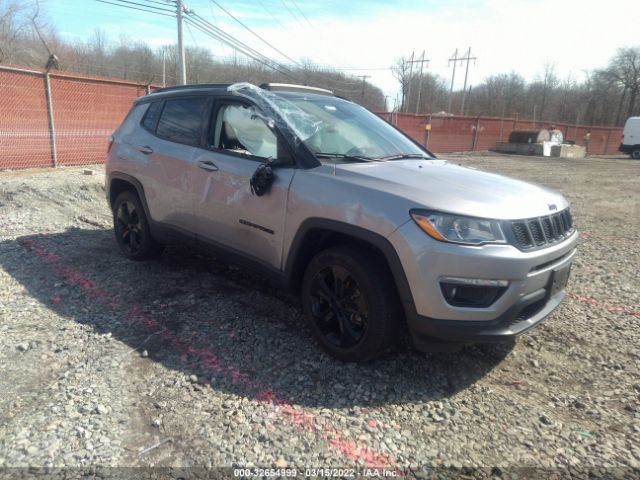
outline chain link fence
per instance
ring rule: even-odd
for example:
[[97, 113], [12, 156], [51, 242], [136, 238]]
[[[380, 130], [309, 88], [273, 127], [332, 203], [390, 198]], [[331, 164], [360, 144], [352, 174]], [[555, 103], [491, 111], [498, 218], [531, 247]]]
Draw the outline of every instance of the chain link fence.
[[[119, 126], [136, 98], [149, 92], [155, 86], [98, 77], [33, 69], [25, 69], [0, 65], [0, 169], [9, 169], [101, 163], [105, 161], [108, 137]], [[399, 113], [380, 113], [379, 115], [398, 127], [417, 141], [436, 153], [459, 152], [494, 149], [497, 142], [506, 142], [511, 131], [549, 127], [550, 123], [504, 118], [422, 115]], [[616, 154], [622, 134], [621, 128], [595, 127], [557, 123], [556, 127], [563, 131], [565, 140], [584, 145], [586, 133], [590, 135], [588, 154]]]
[[552, 125], [563, 132], [564, 140], [581, 146], [588, 143], [587, 150], [589, 154], [616, 154], [621, 141], [623, 129], [614, 127], [598, 127], [510, 118], [455, 116], [423, 115], [400, 113], [379, 113], [381, 117], [390, 122], [435, 153], [445, 153], [490, 150], [495, 149], [497, 143], [507, 142], [511, 132], [515, 130], [529, 130], [543, 128], [548, 128]]
[[32, 69], [24, 69], [5, 66], [0, 66], [0, 169], [8, 169], [104, 163], [109, 137], [122, 121], [136, 98], [149, 92], [152, 86], [117, 80]]

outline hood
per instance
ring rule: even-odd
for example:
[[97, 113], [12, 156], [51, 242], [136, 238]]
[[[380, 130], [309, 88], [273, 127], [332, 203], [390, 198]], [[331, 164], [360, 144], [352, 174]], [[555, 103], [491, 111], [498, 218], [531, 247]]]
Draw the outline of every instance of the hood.
[[560, 211], [567, 207], [568, 203], [561, 194], [536, 185], [502, 176], [456, 165], [440, 160], [420, 160], [413, 159], [375, 163], [335, 164], [335, 175], [343, 180], [363, 186], [384, 191], [407, 200], [412, 204], [410, 208], [423, 208], [483, 218], [504, 219], [519, 219], [546, 215]]

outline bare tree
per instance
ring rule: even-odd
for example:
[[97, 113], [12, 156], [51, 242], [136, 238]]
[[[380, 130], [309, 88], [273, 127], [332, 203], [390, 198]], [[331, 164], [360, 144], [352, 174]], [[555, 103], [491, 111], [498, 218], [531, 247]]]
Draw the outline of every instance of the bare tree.
[[542, 97], [540, 103], [540, 117], [543, 118], [547, 104], [549, 98], [553, 93], [559, 82], [558, 78], [555, 72], [556, 69], [555, 64], [549, 63], [545, 63], [542, 84]]
[[27, 9], [27, 2], [0, 0], [0, 62], [10, 63], [14, 63], [18, 47], [18, 43], [26, 37], [29, 27], [24, 16]]
[[635, 106], [640, 90], [640, 46], [634, 47], [620, 48], [610, 62], [608, 69], [609, 74], [614, 78], [623, 91], [622, 95], [629, 94], [627, 112], [627, 117], [632, 116], [635, 110]]
[[398, 58], [395, 63], [391, 68], [393, 76], [397, 79], [400, 84], [401, 88], [402, 103], [401, 104], [400, 111], [404, 111], [408, 99], [406, 98], [409, 85], [410, 66], [409, 59], [403, 56]]

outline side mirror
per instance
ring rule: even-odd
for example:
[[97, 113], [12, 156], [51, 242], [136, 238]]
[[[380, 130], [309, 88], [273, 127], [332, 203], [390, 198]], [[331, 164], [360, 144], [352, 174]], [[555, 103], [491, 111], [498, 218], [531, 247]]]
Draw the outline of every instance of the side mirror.
[[267, 193], [268, 193], [275, 178], [272, 167], [272, 162], [260, 164], [252, 176], [250, 182], [251, 192], [257, 196], [262, 196]]

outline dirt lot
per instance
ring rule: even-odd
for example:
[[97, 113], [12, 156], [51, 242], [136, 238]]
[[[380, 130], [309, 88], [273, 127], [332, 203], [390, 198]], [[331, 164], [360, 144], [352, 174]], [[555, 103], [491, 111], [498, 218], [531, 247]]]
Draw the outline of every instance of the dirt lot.
[[502, 357], [484, 348], [468, 347], [456, 354], [424, 354], [408, 351], [395, 351], [368, 365], [343, 364], [327, 357], [314, 345], [297, 302], [252, 275], [180, 247], [170, 247], [158, 262], [131, 263], [118, 253], [110, 226], [110, 215], [104, 197], [101, 166], [92, 177], [76, 169], [0, 173], [0, 476], [25, 472], [11, 467], [156, 466], [189, 467], [233, 466], [295, 468], [304, 475], [305, 467], [345, 467], [382, 466], [411, 470], [415, 476], [446, 472], [440, 467], [483, 467], [468, 475], [538, 478], [541, 472], [522, 468], [548, 469], [547, 477], [595, 469], [597, 476], [640, 476], [640, 193], [640, 162], [618, 157], [560, 160], [492, 155], [450, 156], [453, 162], [537, 182], [562, 191], [570, 201], [582, 238], [565, 302], [541, 327], [519, 339], [514, 349]]

